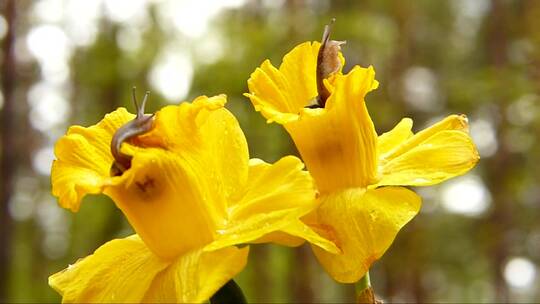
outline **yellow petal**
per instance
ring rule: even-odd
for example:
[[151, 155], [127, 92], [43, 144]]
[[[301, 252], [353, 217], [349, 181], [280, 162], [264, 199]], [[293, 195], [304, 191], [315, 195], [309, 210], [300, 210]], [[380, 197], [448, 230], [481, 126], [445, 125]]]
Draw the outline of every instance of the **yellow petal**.
[[[314, 177], [320, 192], [325, 193], [350, 187], [364, 187], [377, 181], [376, 170], [377, 161], [376, 144], [377, 137], [363, 100], [366, 93], [378, 87], [378, 83], [374, 78], [373, 68], [364, 69], [356, 66], [347, 76], [342, 76], [341, 71], [324, 80], [325, 85], [331, 93], [324, 109], [308, 109], [304, 108], [317, 96], [316, 79], [317, 55], [320, 43], [302, 43], [284, 57], [283, 63], [277, 71], [267, 60], [252, 74], [248, 84], [250, 91], [246, 96], [250, 98], [256, 110], [262, 112], [269, 122], [274, 121], [284, 125], [293, 138], [308, 168]], [[340, 59], [344, 61], [340, 53]]]
[[433, 125], [421, 131], [416, 134], [384, 154], [380, 154], [381, 160], [379, 161], [386, 162], [397, 157], [402, 154], [410, 150], [420, 144], [427, 139], [438, 132], [446, 130], [455, 130], [464, 132], [468, 134], [468, 121], [466, 115], [450, 115]]
[[294, 244], [294, 239], [292, 237], [301, 238], [309, 242], [312, 246], [316, 246], [320, 249], [330, 253], [337, 254], [342, 252], [340, 248], [338, 248], [334, 242], [322, 236], [316, 232], [310, 227], [303, 222], [299, 220], [288, 225], [281, 230], [290, 237], [283, 236], [278, 234], [273, 236], [273, 239], [270, 238], [271, 241], [277, 244], [288, 246], [297, 246], [301, 244]]
[[[249, 97], [256, 111], [259, 111], [266, 118], [268, 123], [275, 122], [282, 124], [298, 120], [300, 116], [304, 111], [304, 107], [310, 104], [318, 94], [316, 80], [317, 58], [320, 46], [320, 42], [306, 42], [297, 46], [284, 56], [282, 63], [278, 69], [273, 66], [269, 60], [264, 61], [251, 75], [248, 81], [249, 92], [244, 96]], [[340, 51], [337, 56], [342, 63], [339, 71], [323, 81], [330, 92], [334, 90], [333, 85], [337, 76], [342, 74], [341, 68], [345, 65], [345, 59]]]
[[[247, 142], [238, 122], [232, 113], [224, 108], [226, 101], [225, 95], [210, 97], [202, 96], [197, 98], [191, 103], [184, 102], [179, 106], [169, 106], [162, 109], [156, 114], [155, 126], [152, 131], [140, 138], [140, 142], [151, 145], [157, 142], [159, 146], [171, 151], [194, 158], [201, 164], [202, 175], [207, 183], [214, 184], [216, 195], [221, 198], [228, 196], [236, 192], [243, 187], [247, 180], [249, 156]], [[222, 205], [219, 209], [225, 209]]]
[[131, 168], [122, 174], [120, 182], [108, 186], [105, 191], [124, 213], [135, 230], [154, 252], [162, 258], [170, 259], [211, 242], [215, 234], [227, 221], [227, 204], [231, 195], [242, 189], [247, 181], [248, 167], [248, 153], [245, 138], [234, 116], [223, 107], [225, 99], [222, 95], [214, 98], [201, 97], [191, 103], [183, 103], [179, 106], [167, 106], [157, 113], [152, 131], [137, 138], [137, 144], [141, 147], [131, 147], [133, 158]]
[[212, 240], [217, 225], [210, 216], [211, 201], [205, 204], [211, 190], [206, 188], [204, 183], [199, 183], [197, 179], [204, 178], [198, 176], [191, 159], [187, 159], [175, 153], [156, 148], [146, 148], [137, 150], [132, 162], [132, 167], [123, 174], [121, 183], [107, 187], [104, 192], [113, 199], [116, 204], [123, 212], [135, 230], [154, 253], [162, 258], [171, 259], [183, 253], [204, 245]]
[[411, 130], [413, 122], [410, 118], [404, 118], [391, 130], [385, 133], [378, 137], [377, 144], [377, 149], [380, 158], [384, 157], [388, 153], [397, 147], [412, 136], [413, 134]]
[[256, 244], [272, 243], [284, 246], [291, 247], [297, 247], [305, 243], [305, 240], [299, 237], [296, 237], [287, 233], [280, 231], [276, 231], [265, 235], [251, 242], [251, 243]]
[[83, 197], [87, 194], [101, 193], [103, 185], [109, 178], [109, 173], [113, 160], [110, 150], [110, 143], [115, 130], [135, 116], [120, 108], [104, 117], [105, 118], [96, 125], [86, 128], [78, 126], [74, 126], [69, 129], [66, 135], [59, 139], [55, 146], [55, 153], [56, 159], [53, 163], [51, 174], [52, 193], [59, 198], [59, 203], [62, 207], [77, 211]]
[[140, 302], [148, 289], [154, 278], [160, 271], [166, 268], [169, 264], [157, 258], [136, 235], [128, 238], [110, 241], [99, 248], [91, 255], [75, 263], [64, 270], [49, 277], [49, 285], [62, 295], [62, 303], [119, 303], [131, 303]]
[[371, 190], [357, 189], [349, 189], [326, 196], [321, 197], [322, 203], [318, 210], [317, 222], [309, 224], [314, 226], [316, 231], [335, 242], [342, 251], [342, 254], [332, 254], [313, 246], [314, 252], [319, 261], [328, 273], [336, 280], [343, 283], [354, 283], [364, 276], [373, 262], [381, 257], [392, 243], [399, 230], [418, 213], [421, 203], [420, 198], [413, 192], [405, 188], [395, 187], [388, 187]]
[[249, 248], [239, 249], [235, 247], [227, 247], [217, 251], [205, 252], [198, 250], [193, 251], [179, 257], [175, 261], [172, 265], [158, 275], [157, 275], [142, 302], [147, 303], [199, 303], [207, 301], [214, 293], [243, 269], [246, 265]]
[[294, 113], [302, 106], [294, 96], [288, 80], [280, 71], [273, 66], [269, 60], [265, 60], [258, 69], [257, 68], [248, 81], [248, 85], [253, 96], [259, 96], [264, 99], [260, 103], [265, 105], [269, 108], [282, 112]]
[[[338, 251], [335, 245], [319, 236], [301, 222], [299, 218], [318, 207], [315, 198], [316, 194], [312, 180], [307, 172], [302, 170], [304, 164], [297, 158], [290, 155], [281, 159], [272, 165], [263, 162], [259, 160], [252, 160], [249, 175], [249, 182], [245, 191], [236, 198], [236, 202], [230, 205], [229, 212], [229, 221], [225, 227], [218, 231], [219, 235], [215, 241], [207, 246], [205, 250], [213, 250], [236, 244], [252, 242], [276, 231], [282, 231], [295, 236], [303, 238], [321, 247], [334, 252]], [[280, 238], [267, 240], [279, 242]]]
[[478, 153], [471, 139], [467, 133], [455, 130], [445, 130], [437, 133], [428, 138], [404, 153], [386, 163], [380, 168], [382, 178], [377, 185], [401, 185], [424, 186], [436, 184], [444, 181], [450, 178], [461, 175], [465, 173], [475, 166], [479, 159]]
[[283, 57], [283, 61], [279, 69], [280, 71], [288, 81], [289, 85], [289, 93], [296, 99], [295, 102], [298, 105], [297, 110], [307, 105], [310, 100], [317, 96], [316, 78], [317, 60], [318, 52], [320, 47], [320, 43], [305, 42], [297, 46]]
[[376, 174], [377, 156], [376, 145], [377, 135], [370, 117], [367, 111], [364, 99], [365, 94], [376, 86], [374, 80], [374, 70], [370, 67], [366, 69], [355, 66], [350, 73], [344, 76], [338, 76], [335, 82], [335, 88], [327, 102], [326, 109], [305, 109], [304, 114], [299, 120], [287, 123], [285, 127], [293, 139], [306, 165], [314, 179], [321, 194], [352, 187], [364, 187], [376, 182]]
[[252, 159], [249, 163], [249, 181], [244, 190], [236, 196], [230, 204], [229, 211], [231, 221], [240, 221], [249, 217], [254, 214], [263, 213], [268, 213], [277, 210], [282, 210], [292, 208], [304, 207], [313, 209], [316, 205], [314, 198], [316, 194], [312, 180], [308, 172], [303, 170], [304, 165], [298, 157], [290, 156], [285, 156], [273, 164], [267, 163], [259, 159]]
[[[306, 42], [297, 46], [290, 52], [284, 56], [282, 63], [278, 69], [273, 66], [268, 60], [264, 61], [251, 75], [248, 81], [249, 93], [244, 95], [251, 99], [256, 111], [260, 111], [269, 123], [275, 121], [281, 124], [297, 120], [304, 107], [308, 105], [312, 99], [317, 96], [316, 72], [317, 64], [317, 57], [320, 46], [319, 42]], [[339, 53], [340, 59], [344, 62], [343, 56]]]

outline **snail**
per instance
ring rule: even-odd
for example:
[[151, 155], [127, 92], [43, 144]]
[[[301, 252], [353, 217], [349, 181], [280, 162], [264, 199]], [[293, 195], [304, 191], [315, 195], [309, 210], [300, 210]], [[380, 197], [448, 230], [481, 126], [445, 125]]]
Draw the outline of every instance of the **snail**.
[[341, 45], [345, 44], [345, 41], [340, 41], [330, 40], [331, 28], [335, 21], [334, 17], [329, 24], [325, 26], [320, 46], [317, 57], [316, 77], [318, 96], [314, 99], [313, 99], [307, 107], [310, 108], [324, 108], [326, 101], [330, 95], [330, 93], [324, 84], [324, 79], [339, 71], [342, 66], [342, 63], [339, 57], [339, 52], [341, 49]]
[[133, 87], [132, 92], [132, 96], [137, 112], [136, 117], [119, 128], [114, 134], [111, 141], [111, 152], [114, 158], [114, 161], [109, 172], [111, 176], [118, 176], [120, 175], [131, 167], [132, 156], [123, 153], [120, 149], [122, 144], [130, 139], [148, 132], [152, 129], [154, 114], [145, 114], [144, 111], [148, 96], [151, 92], [147, 91], [140, 106], [138, 104], [136, 97], [136, 88]]

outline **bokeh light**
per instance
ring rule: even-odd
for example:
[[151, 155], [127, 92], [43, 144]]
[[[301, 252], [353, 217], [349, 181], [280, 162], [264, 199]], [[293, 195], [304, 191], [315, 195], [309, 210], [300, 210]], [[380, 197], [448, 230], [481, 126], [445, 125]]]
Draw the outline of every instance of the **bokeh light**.
[[450, 212], [456, 213], [468, 216], [480, 216], [490, 207], [491, 199], [489, 192], [480, 178], [472, 174], [465, 175], [467, 176], [460, 177], [446, 183], [442, 187], [442, 204], [444, 208]]
[[506, 281], [511, 287], [519, 289], [533, 288], [536, 278], [536, 273], [537, 275], [536, 267], [529, 259], [522, 257], [512, 257], [507, 263], [504, 269], [504, 276]]

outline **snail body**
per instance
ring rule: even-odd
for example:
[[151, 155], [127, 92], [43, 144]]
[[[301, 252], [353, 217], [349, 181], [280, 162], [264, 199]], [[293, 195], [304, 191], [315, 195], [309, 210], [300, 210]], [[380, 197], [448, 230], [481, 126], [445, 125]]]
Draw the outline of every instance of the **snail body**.
[[121, 145], [130, 139], [148, 132], [152, 129], [154, 114], [144, 114], [144, 111], [147, 99], [149, 95], [149, 91], [147, 91], [140, 107], [137, 102], [135, 94], [135, 88], [133, 88], [133, 100], [137, 110], [137, 113], [135, 118], [125, 124], [116, 131], [111, 141], [111, 153], [114, 159], [113, 163], [110, 170], [110, 176], [118, 176], [120, 175], [131, 167], [132, 156], [121, 152]]

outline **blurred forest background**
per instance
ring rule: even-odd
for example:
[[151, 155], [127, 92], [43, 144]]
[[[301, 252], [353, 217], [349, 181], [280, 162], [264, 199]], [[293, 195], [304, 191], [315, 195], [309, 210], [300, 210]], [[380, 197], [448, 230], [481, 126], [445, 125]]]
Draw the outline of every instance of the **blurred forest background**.
[[[60, 297], [47, 285], [47, 277], [88, 254], [107, 241], [132, 233], [121, 213], [106, 196], [87, 196], [79, 213], [74, 214], [60, 208], [50, 193], [49, 177], [54, 143], [72, 124], [92, 125], [118, 106], [124, 106], [133, 111], [129, 89], [136, 84], [140, 95], [147, 89], [152, 91], [147, 112], [200, 95], [228, 94], [228, 108], [237, 115], [249, 141], [252, 156], [274, 161], [285, 155], [297, 153], [287, 134], [276, 124], [267, 125], [243, 95], [249, 74], [267, 57], [277, 66], [286, 52], [303, 41], [319, 40], [324, 26], [334, 16], [337, 20], [332, 37], [345, 41], [346, 72], [353, 65], [374, 66], [381, 86], [366, 98], [379, 133], [389, 130], [404, 116], [413, 117], [416, 131], [451, 113], [465, 113], [469, 117], [471, 132], [482, 158], [475, 170], [440, 186], [417, 189], [424, 199], [422, 213], [403, 229], [388, 252], [370, 271], [375, 292], [386, 301], [457, 302], [540, 302], [540, 119], [540, 1], [486, 0], [393, 1], [241, 0], [156, 1], [132, 0], [0, 0], [1, 89], [0, 276], [0, 302], [58, 302]], [[250, 302], [345, 302], [354, 300], [354, 286], [335, 283], [323, 272], [307, 246], [295, 249], [266, 245], [253, 247], [248, 267], [237, 279]]]

